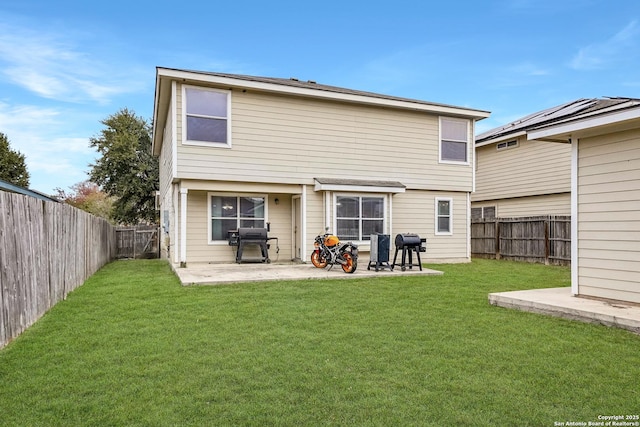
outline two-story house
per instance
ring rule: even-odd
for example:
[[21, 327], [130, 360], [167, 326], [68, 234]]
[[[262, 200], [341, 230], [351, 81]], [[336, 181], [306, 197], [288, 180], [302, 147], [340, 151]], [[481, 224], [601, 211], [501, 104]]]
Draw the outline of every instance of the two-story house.
[[476, 135], [475, 141], [476, 173], [476, 187], [472, 197], [472, 214], [473, 218], [510, 217], [520, 217], [546, 215], [571, 215], [571, 148], [568, 140], [537, 140], [529, 138], [531, 131], [548, 124], [570, 119], [579, 114], [594, 114], [618, 108], [628, 102], [630, 98], [588, 98], [573, 101], [533, 113], [506, 124]]
[[160, 161], [159, 205], [164, 235], [163, 242], [166, 253], [174, 263], [184, 265], [190, 262], [234, 262], [234, 249], [228, 245], [231, 232], [241, 227], [269, 228], [269, 237], [277, 237], [278, 254], [270, 256], [274, 261], [309, 260], [314, 237], [328, 228], [342, 239], [359, 244], [362, 251], [367, 252], [371, 234], [380, 233], [393, 236], [400, 233], [416, 233], [427, 239], [427, 251], [422, 261], [462, 262], [470, 260], [470, 200], [474, 185], [474, 159], [473, 138], [476, 121], [490, 116], [486, 111], [371, 93], [324, 85], [312, 81], [157, 68], [153, 125], [153, 151]]
[[640, 99], [626, 98], [607, 99], [588, 109], [583, 109], [563, 118], [546, 123], [528, 132], [528, 138], [543, 141], [565, 141], [569, 143], [571, 156], [571, 239], [572, 293], [575, 295], [640, 303]]

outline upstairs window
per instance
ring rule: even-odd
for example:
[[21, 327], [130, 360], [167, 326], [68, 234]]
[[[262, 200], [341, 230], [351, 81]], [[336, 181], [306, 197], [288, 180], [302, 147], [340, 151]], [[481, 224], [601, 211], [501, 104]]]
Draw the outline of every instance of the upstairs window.
[[230, 107], [230, 93], [226, 91], [217, 90], [185, 86], [184, 91], [184, 102], [183, 107], [185, 112], [184, 117], [185, 129], [185, 143], [197, 145], [213, 145], [229, 147], [231, 145], [230, 136], [230, 119], [229, 115]]
[[468, 120], [448, 118], [440, 117], [440, 162], [468, 163], [469, 122]]
[[370, 235], [383, 233], [384, 227], [384, 220], [385, 204], [384, 197], [368, 196], [336, 196], [335, 210], [336, 224], [336, 233], [341, 240], [350, 241], [366, 241], [370, 240]]

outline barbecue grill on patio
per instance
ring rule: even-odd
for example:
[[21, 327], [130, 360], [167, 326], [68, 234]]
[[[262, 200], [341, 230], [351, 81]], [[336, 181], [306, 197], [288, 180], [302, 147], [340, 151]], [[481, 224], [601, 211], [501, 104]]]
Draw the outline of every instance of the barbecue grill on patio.
[[[409, 270], [414, 266], [418, 266], [421, 272], [422, 268], [420, 256], [420, 252], [426, 252], [426, 239], [421, 237], [417, 234], [404, 233], [396, 235], [395, 244], [396, 249], [393, 262], [393, 267], [399, 265], [404, 272], [408, 266]], [[401, 264], [396, 264], [397, 257], [399, 252], [401, 252]], [[413, 264], [413, 253], [415, 252], [417, 260], [417, 264]]]
[[[262, 262], [271, 263], [268, 252], [269, 247], [268, 240], [278, 239], [274, 237], [268, 237], [268, 228], [244, 228], [242, 227], [230, 234], [229, 245], [233, 246], [237, 246], [236, 259], [236, 263], [249, 262]], [[256, 258], [245, 258], [245, 249], [250, 246], [258, 246], [262, 257]]]

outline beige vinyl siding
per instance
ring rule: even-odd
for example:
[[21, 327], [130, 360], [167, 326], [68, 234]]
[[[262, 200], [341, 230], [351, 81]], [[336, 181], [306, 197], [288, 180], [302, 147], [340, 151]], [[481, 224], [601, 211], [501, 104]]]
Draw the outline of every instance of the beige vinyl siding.
[[581, 139], [578, 146], [578, 290], [580, 295], [600, 297], [640, 303], [640, 130], [608, 134], [603, 136]]
[[163, 132], [163, 142], [159, 158], [159, 168], [161, 169], [159, 187], [161, 194], [165, 194], [169, 192], [173, 176], [173, 164], [175, 144], [172, 143], [172, 135], [173, 117], [171, 108], [170, 106], [166, 122], [166, 126]]
[[[170, 106], [168, 113], [165, 128], [163, 131], [163, 143], [158, 161], [160, 170], [159, 177], [160, 213], [160, 225], [163, 227], [160, 242], [162, 257], [165, 258], [170, 255], [171, 245], [174, 244], [173, 239], [173, 234], [175, 225], [175, 219], [173, 203], [173, 189], [172, 185], [173, 163], [175, 144], [172, 143], [172, 126], [174, 122]], [[168, 224], [168, 228], [164, 227]]]
[[208, 209], [207, 192], [203, 191], [189, 191], [187, 195], [187, 217], [188, 215], [186, 244], [187, 250], [187, 262], [210, 262], [219, 261], [230, 262], [234, 259], [231, 248], [226, 245], [215, 246], [208, 243]]
[[472, 208], [490, 206], [496, 206], [496, 216], [501, 218], [531, 216], [554, 215], [571, 215], [571, 197], [570, 192], [557, 194], [536, 196], [514, 198], [480, 202], [472, 202]]
[[[208, 196], [210, 192], [205, 191], [189, 190], [187, 198], [188, 219], [187, 224], [187, 262], [221, 262], [226, 263], [235, 261], [235, 248], [223, 243], [209, 243], [209, 237]], [[273, 261], [290, 261], [292, 257], [291, 212], [291, 194], [270, 194], [268, 198], [268, 220], [271, 224], [270, 237], [278, 237], [278, 241], [270, 241], [269, 257]], [[246, 255], [252, 257], [260, 253], [250, 247]], [[278, 205], [274, 204], [277, 197], [279, 201]], [[239, 195], [235, 192], [228, 195]], [[277, 250], [278, 245], [280, 249], [279, 254]]]
[[[471, 191], [472, 170], [470, 165], [439, 164], [439, 143], [438, 116], [421, 113], [311, 99], [235, 90], [232, 94], [232, 149], [181, 144], [182, 130], [178, 123], [178, 178], [193, 179], [313, 184], [313, 177], [391, 180], [403, 182], [408, 188], [425, 189], [442, 189], [452, 191]], [[177, 117], [181, 121], [181, 104], [179, 99]]]
[[570, 186], [571, 148], [570, 144], [535, 141], [527, 141], [524, 136], [518, 139], [518, 146], [497, 151], [495, 144], [476, 148], [476, 187], [471, 199], [473, 202], [560, 193], [570, 193]]
[[[427, 250], [421, 256], [423, 262], [453, 262], [468, 261], [467, 252], [467, 235], [468, 231], [467, 214], [467, 193], [424, 191], [413, 190], [393, 196], [393, 223], [391, 239], [392, 243], [391, 262], [395, 253], [395, 235], [403, 233], [416, 233], [427, 240]], [[453, 208], [452, 235], [435, 235], [435, 202], [436, 198], [452, 198]]]
[[306, 253], [301, 255], [301, 259], [306, 262], [310, 262], [311, 250], [312, 252], [315, 237], [321, 233], [324, 233], [325, 225], [325, 217], [324, 192], [314, 192], [312, 186], [307, 186], [307, 198], [306, 214], [307, 218], [306, 235]]

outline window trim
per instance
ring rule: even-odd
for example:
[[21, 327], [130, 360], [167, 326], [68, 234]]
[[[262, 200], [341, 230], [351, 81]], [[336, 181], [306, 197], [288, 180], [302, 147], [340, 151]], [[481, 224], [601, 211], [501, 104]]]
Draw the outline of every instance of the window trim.
[[[443, 116], [440, 116], [439, 119], [438, 137], [439, 159], [439, 163], [445, 164], [466, 165], [470, 165], [470, 157], [469, 148], [471, 144], [470, 141], [470, 120]], [[442, 147], [443, 143], [442, 131], [443, 125], [443, 120], [447, 121], [458, 122], [465, 122], [467, 131], [467, 136], [465, 141], [459, 140], [446, 140], [453, 142], [465, 142], [465, 161], [442, 159], [443, 151]]]
[[[264, 220], [265, 228], [268, 221], [268, 194], [245, 193], [225, 192], [207, 192], [207, 239], [208, 245], [228, 245], [228, 239], [218, 240], [212, 240], [212, 219], [211, 198], [216, 196], [225, 197], [236, 197], [239, 207], [239, 198], [246, 197], [260, 197], [264, 199]], [[236, 217], [237, 221], [240, 217]]]
[[[360, 207], [362, 207], [362, 197], [375, 198], [381, 198], [383, 201], [383, 226], [382, 224], [383, 233], [385, 233], [387, 229], [388, 219], [388, 194], [372, 193], [351, 193], [335, 192], [333, 195], [333, 205], [332, 214], [333, 220], [332, 222], [335, 235], [337, 235], [337, 223], [338, 219], [337, 214], [337, 197], [358, 197], [360, 200]], [[360, 208], [359, 227], [359, 236], [360, 240], [351, 240], [351, 242], [360, 245], [365, 245], [370, 244], [370, 240], [366, 240], [362, 239], [362, 211]]]
[[[435, 197], [435, 208], [434, 225], [434, 229], [435, 235], [443, 235], [441, 236], [449, 235], [453, 235], [453, 198], [449, 197]], [[449, 231], [439, 231], [438, 227], [440, 215], [439, 214], [438, 205], [440, 201], [445, 201], [449, 202]]]
[[[231, 106], [231, 97], [232, 92], [228, 90], [191, 85], [182, 85], [182, 136], [181, 140], [183, 145], [225, 148], [232, 148], [231, 121], [232, 121]], [[227, 115], [226, 119], [227, 123], [227, 142], [216, 142], [193, 140], [187, 140], [187, 97], [186, 93], [187, 89], [193, 89], [221, 93], [226, 94], [227, 102]], [[222, 118], [215, 116], [205, 116], [212, 118]]]

